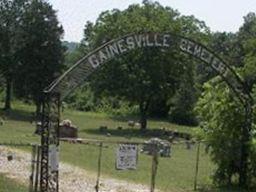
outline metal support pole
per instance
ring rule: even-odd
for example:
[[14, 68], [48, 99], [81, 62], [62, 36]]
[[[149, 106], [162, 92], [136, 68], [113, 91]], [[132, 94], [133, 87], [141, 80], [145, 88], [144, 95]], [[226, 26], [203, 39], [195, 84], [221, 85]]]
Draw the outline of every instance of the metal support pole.
[[96, 192], [99, 192], [99, 183], [100, 179], [101, 167], [102, 151], [103, 143], [101, 142], [99, 146], [99, 153], [98, 164], [98, 168], [97, 179], [95, 188]]
[[31, 172], [30, 179], [29, 192], [34, 192], [35, 176], [35, 162], [36, 156], [37, 152], [36, 154], [37, 147], [38, 146], [34, 145], [32, 147], [32, 151], [31, 166]]
[[42, 122], [41, 145], [41, 160], [40, 183], [40, 192], [58, 192], [59, 185], [58, 178], [58, 170], [50, 170], [49, 167], [49, 146], [52, 145], [58, 148], [59, 144], [59, 129], [60, 107], [60, 98], [59, 94], [55, 93], [44, 93], [43, 108]]
[[153, 146], [153, 150], [152, 165], [152, 170], [151, 181], [151, 185], [150, 192], [154, 192], [155, 188], [155, 183], [157, 171], [158, 165], [158, 152], [157, 148], [158, 150], [157, 146], [158, 148], [157, 144], [154, 144]]
[[198, 177], [199, 163], [200, 149], [200, 142], [199, 140], [197, 149], [196, 164], [195, 176], [194, 185], [194, 189], [196, 192], [197, 188], [197, 181]]
[[37, 192], [38, 192], [38, 182], [40, 174], [39, 172], [40, 162], [41, 147], [39, 146], [37, 146], [37, 150], [36, 165], [36, 171], [35, 180], [35, 184], [34, 191]]

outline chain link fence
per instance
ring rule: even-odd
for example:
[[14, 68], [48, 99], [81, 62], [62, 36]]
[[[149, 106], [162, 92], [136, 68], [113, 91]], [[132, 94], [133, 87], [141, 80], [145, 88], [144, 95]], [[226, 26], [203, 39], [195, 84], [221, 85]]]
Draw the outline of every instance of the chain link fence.
[[[60, 151], [60, 160], [65, 159], [65, 163], [60, 163], [59, 172], [60, 192], [135, 192], [168, 192], [191, 191], [198, 189], [205, 188], [211, 184], [211, 177], [215, 168], [206, 151], [207, 146], [203, 143], [179, 142], [175, 142], [171, 144], [170, 157], [162, 157], [163, 155], [154, 152], [154, 145], [146, 144], [142, 142], [126, 142], [79, 140], [71, 140], [71, 142], [63, 142], [60, 149], [66, 149]], [[40, 154], [40, 146], [28, 144], [0, 144], [0, 192], [39, 192], [39, 188]], [[130, 167], [123, 168], [119, 161], [121, 156], [120, 151], [124, 146], [132, 147], [136, 146], [136, 159], [129, 164]], [[145, 149], [149, 149], [153, 153], [145, 153]], [[124, 159], [122, 163], [127, 163]]]
[[76, 141], [72, 140], [61, 144], [61, 148], [66, 148], [60, 151], [61, 158], [78, 166], [71, 166], [65, 163], [60, 165], [60, 191], [63, 192], [71, 191], [78, 192], [86, 191], [93, 192], [148, 192], [166, 192], [191, 191], [211, 185], [211, 177], [214, 171], [214, 166], [205, 150], [206, 147], [204, 143], [190, 142], [174, 142], [171, 146], [171, 157], [162, 157], [158, 153], [157, 157], [152, 154], [148, 154], [142, 153], [142, 149], [146, 147], [144, 143], [126, 142], [125, 144], [136, 145], [138, 154], [135, 168], [123, 170], [117, 168], [117, 150], [124, 144], [123, 142], [82, 140]]

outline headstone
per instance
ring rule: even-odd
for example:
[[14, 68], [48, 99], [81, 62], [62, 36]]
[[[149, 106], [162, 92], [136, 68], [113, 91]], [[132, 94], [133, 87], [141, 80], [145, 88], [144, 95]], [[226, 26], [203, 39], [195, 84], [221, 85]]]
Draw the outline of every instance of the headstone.
[[151, 138], [150, 140], [143, 142], [145, 143], [142, 148], [141, 152], [146, 154], [149, 155], [153, 155], [154, 153], [154, 148], [156, 145], [157, 149], [157, 153], [162, 157], [170, 157], [171, 155], [171, 146], [170, 142], [166, 141], [167, 140], [162, 140], [158, 138]]

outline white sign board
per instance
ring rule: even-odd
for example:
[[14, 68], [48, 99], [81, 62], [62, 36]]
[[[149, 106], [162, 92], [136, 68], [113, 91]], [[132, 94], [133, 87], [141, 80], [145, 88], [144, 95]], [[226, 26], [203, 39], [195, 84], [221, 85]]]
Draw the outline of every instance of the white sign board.
[[116, 155], [116, 169], [120, 170], [135, 169], [136, 169], [138, 156], [138, 146], [133, 144], [120, 144], [118, 147]]
[[51, 172], [56, 171], [58, 171], [59, 165], [59, 148], [55, 145], [50, 145], [49, 148], [49, 168]]

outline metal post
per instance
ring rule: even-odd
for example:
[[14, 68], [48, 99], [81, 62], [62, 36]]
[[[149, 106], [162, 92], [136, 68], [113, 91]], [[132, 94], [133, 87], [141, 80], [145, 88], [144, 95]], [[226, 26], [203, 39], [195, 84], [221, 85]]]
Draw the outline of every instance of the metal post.
[[49, 141], [49, 127], [50, 123], [49, 118], [50, 113], [49, 110], [49, 100], [48, 95], [44, 93], [43, 105], [41, 129], [41, 161], [40, 166], [41, 164], [40, 177], [40, 191], [43, 192], [47, 192], [48, 190], [48, 159]]
[[197, 188], [197, 180], [198, 176], [199, 164], [200, 148], [200, 142], [199, 140], [197, 149], [196, 164], [195, 176], [194, 185], [194, 189], [196, 192]]
[[36, 165], [36, 171], [35, 182], [34, 191], [37, 192], [38, 192], [38, 182], [40, 174], [39, 172], [40, 162], [41, 147], [39, 146], [37, 146], [37, 150]]
[[98, 164], [98, 168], [97, 179], [95, 188], [96, 192], [99, 192], [99, 183], [100, 179], [101, 167], [102, 151], [102, 149], [103, 143], [101, 142], [99, 146], [99, 153]]
[[151, 181], [151, 185], [150, 192], [154, 192], [155, 188], [155, 183], [157, 171], [158, 165], [158, 157], [157, 144], [154, 144], [153, 147], [154, 149], [153, 150], [152, 165], [152, 170]]
[[41, 155], [40, 188], [40, 192], [58, 192], [59, 185], [58, 178], [58, 170], [49, 170], [49, 145], [57, 146], [55, 147], [58, 148], [59, 144], [59, 128], [60, 106], [60, 97], [58, 93], [44, 93], [43, 109], [42, 122], [41, 145]]
[[29, 192], [33, 192], [34, 190], [34, 183], [35, 179], [34, 181], [35, 175], [35, 167], [36, 151], [36, 145], [33, 145], [32, 147], [32, 151], [31, 166], [31, 172], [30, 179]]

